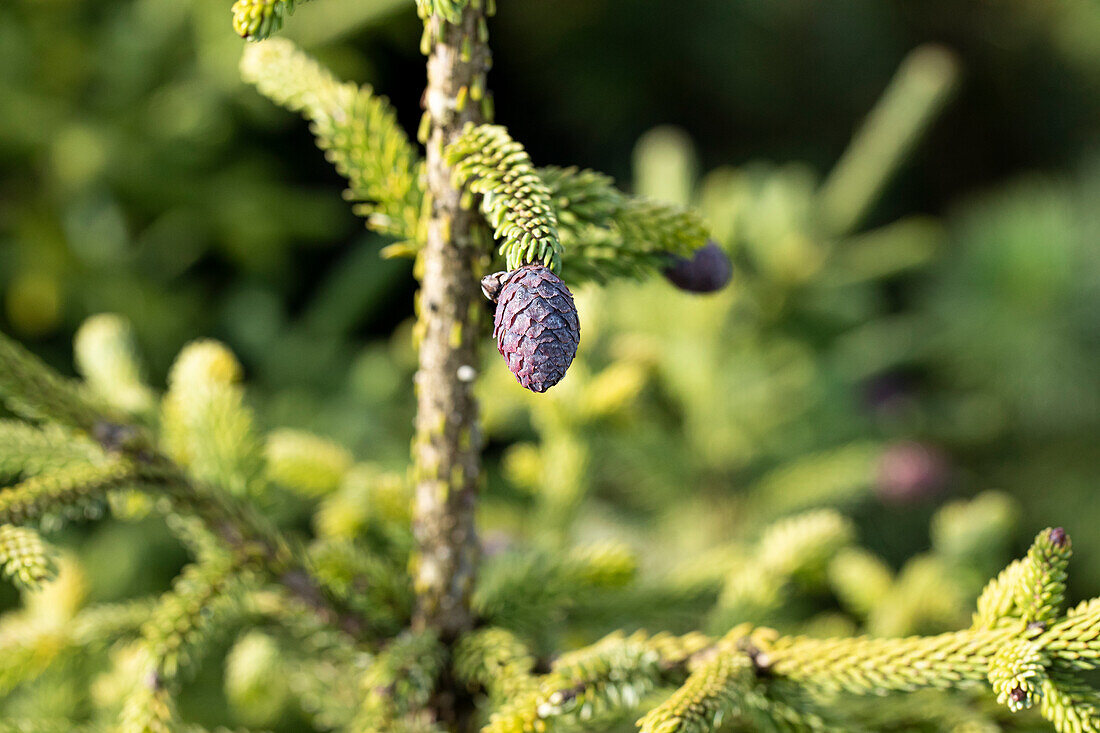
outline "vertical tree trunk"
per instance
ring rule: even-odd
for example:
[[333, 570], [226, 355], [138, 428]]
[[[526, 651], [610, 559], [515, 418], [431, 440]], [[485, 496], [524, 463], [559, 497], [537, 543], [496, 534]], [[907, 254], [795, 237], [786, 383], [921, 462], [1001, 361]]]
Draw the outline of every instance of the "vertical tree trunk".
[[418, 545], [414, 579], [417, 596], [415, 624], [436, 629], [446, 641], [472, 626], [469, 600], [479, 553], [474, 523], [479, 475], [480, 436], [476, 403], [472, 393], [477, 351], [476, 313], [481, 304], [475, 264], [485, 253], [479, 251], [476, 212], [460, 206], [460, 192], [451, 183], [451, 171], [443, 159], [443, 149], [460, 135], [465, 124], [483, 122], [481, 103], [490, 56], [485, 41], [485, 18], [480, 0], [471, 0], [457, 24], [449, 24], [436, 17], [430, 18], [426, 29], [430, 43], [427, 90], [423, 99], [430, 122], [426, 156], [426, 184], [430, 209], [422, 261], [423, 270], [419, 295], [419, 369], [416, 380], [418, 398], [414, 529]]

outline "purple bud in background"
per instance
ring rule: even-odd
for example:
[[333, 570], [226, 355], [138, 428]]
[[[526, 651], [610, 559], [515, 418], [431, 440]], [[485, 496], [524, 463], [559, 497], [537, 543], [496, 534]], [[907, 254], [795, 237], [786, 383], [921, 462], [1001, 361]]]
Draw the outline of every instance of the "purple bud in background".
[[946, 486], [950, 472], [947, 460], [939, 450], [918, 442], [900, 442], [887, 447], [880, 458], [878, 467], [877, 496], [886, 503], [907, 504], [927, 499], [940, 493]]
[[715, 241], [711, 240], [695, 251], [690, 259], [676, 255], [671, 255], [669, 264], [664, 268], [663, 273], [667, 279], [679, 289], [695, 293], [710, 293], [724, 288], [730, 281], [732, 274], [732, 264], [729, 258]]
[[886, 372], [878, 374], [867, 379], [861, 384], [861, 404], [869, 413], [878, 418], [893, 419], [903, 417], [913, 404], [914, 400], [912, 386], [909, 379], [902, 374]]

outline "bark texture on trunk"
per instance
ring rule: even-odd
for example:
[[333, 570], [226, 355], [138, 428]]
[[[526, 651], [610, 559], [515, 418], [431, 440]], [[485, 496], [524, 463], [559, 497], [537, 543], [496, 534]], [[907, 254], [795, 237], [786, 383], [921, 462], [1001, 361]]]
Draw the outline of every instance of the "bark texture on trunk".
[[478, 0], [472, 0], [456, 25], [431, 17], [426, 28], [430, 42], [427, 88], [423, 100], [430, 123], [426, 148], [426, 184], [429, 210], [418, 305], [419, 367], [416, 379], [418, 406], [415, 446], [416, 475], [414, 529], [418, 545], [414, 574], [417, 597], [415, 624], [436, 629], [448, 641], [473, 625], [469, 604], [479, 552], [474, 523], [479, 477], [480, 430], [473, 388], [477, 365], [477, 314], [481, 307], [476, 262], [485, 256], [477, 234], [478, 212], [461, 206], [461, 192], [452, 185], [451, 171], [443, 159], [443, 149], [460, 135], [465, 123], [483, 123], [482, 100], [489, 61], [484, 13]]

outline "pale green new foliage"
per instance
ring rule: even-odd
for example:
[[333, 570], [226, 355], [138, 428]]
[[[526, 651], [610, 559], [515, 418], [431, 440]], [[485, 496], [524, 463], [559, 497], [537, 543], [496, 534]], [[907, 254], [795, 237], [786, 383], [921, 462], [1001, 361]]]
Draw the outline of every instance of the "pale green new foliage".
[[[99, 605], [76, 612], [75, 606], [83, 600], [79, 579], [74, 583], [74, 569], [71, 563], [64, 566], [58, 580], [29, 597], [25, 609], [5, 615], [0, 621], [0, 692], [5, 694], [19, 685], [33, 681], [64, 655], [83, 652], [89, 654], [135, 633], [149, 614], [150, 605], [144, 602]], [[49, 607], [49, 613], [37, 613], [36, 609]]]
[[74, 356], [77, 368], [90, 389], [103, 401], [124, 413], [144, 415], [151, 411], [155, 402], [154, 394], [144, 381], [144, 370], [138, 357], [133, 333], [128, 321], [114, 314], [101, 314], [88, 319], [77, 332], [74, 343]]
[[1008, 549], [1007, 540], [1018, 521], [1018, 510], [1014, 502], [1005, 494], [994, 491], [985, 491], [969, 500], [959, 500], [948, 502], [936, 513], [931, 526], [932, 542], [939, 553], [958, 562], [971, 562], [981, 567], [991, 563], [990, 571], [1000, 565], [1000, 560]]
[[445, 157], [452, 168], [455, 185], [467, 187], [470, 192], [481, 195], [481, 207], [490, 224], [494, 227], [494, 235], [500, 242], [499, 252], [504, 256], [508, 271], [526, 264], [541, 264], [560, 272], [563, 250], [559, 239], [557, 214], [551, 202], [549, 189], [539, 176], [523, 146], [511, 138], [503, 126], [486, 124], [468, 127], [460, 138], [446, 148]]
[[243, 38], [250, 41], [261, 41], [282, 29], [287, 17], [293, 13], [297, 6], [309, 0], [236, 0], [231, 8], [233, 29]]
[[854, 540], [854, 528], [851, 521], [833, 510], [821, 509], [778, 522], [768, 529], [758, 542], [758, 561], [774, 573], [782, 575], [811, 574], [824, 568], [827, 561], [837, 550]]
[[348, 181], [347, 198], [357, 203], [356, 212], [366, 217], [369, 227], [415, 245], [419, 242], [422, 193], [418, 179], [420, 164], [417, 154], [387, 101], [373, 93], [369, 87], [340, 81], [316, 61], [285, 39], [273, 39], [247, 48], [241, 60], [242, 77], [270, 99], [292, 111], [299, 112], [312, 123], [311, 128], [327, 158]]
[[52, 550], [33, 529], [5, 524], [0, 524], [0, 565], [4, 575], [26, 589], [33, 590], [56, 577], [57, 569]]
[[[531, 692], [496, 713], [486, 731], [543, 731], [548, 720], [575, 710], [574, 698], [588, 694], [606, 706], [631, 706], [618, 695], [596, 694], [594, 690], [615, 689], [627, 679], [631, 690], [642, 690], [681, 669], [689, 673], [677, 692], [643, 718], [639, 725], [648, 733], [699, 732], [711, 730], [733, 715], [753, 721], [763, 714], [766, 728], [787, 726], [797, 730], [850, 729], [827, 722], [806, 700], [800, 700], [794, 690], [824, 697], [835, 693], [870, 694], [915, 690], [922, 687], [951, 688], [988, 680], [1001, 703], [1013, 712], [1031, 705], [1047, 691], [1050, 697], [1040, 706], [1044, 716], [1055, 722], [1060, 730], [1088, 730], [1097, 725], [1095, 695], [1073, 679], [1070, 668], [1090, 668], [1099, 654], [1100, 606], [1090, 601], [1047, 630], [1019, 623], [1000, 629], [976, 628], [934, 636], [898, 639], [781, 637], [772, 631], [739, 626], [719, 642], [693, 641], [690, 652], [675, 659], [657, 654], [667, 661], [653, 668], [645, 655], [622, 657], [622, 647], [612, 646], [618, 655], [608, 655], [609, 644], [633, 643], [652, 650], [643, 637], [611, 637], [573, 656], [567, 655], [553, 673], [532, 683]], [[571, 688], [563, 678], [553, 678], [574, 659], [591, 660]], [[1038, 537], [1032, 550], [1040, 552], [1049, 545], [1050, 529]], [[606, 682], [609, 673], [616, 683]]]
[[861, 548], [851, 547], [840, 550], [829, 562], [827, 572], [829, 584], [844, 605], [860, 615], [867, 616], [885, 599], [891, 588], [893, 581], [892, 571], [881, 559]]
[[989, 663], [989, 682], [999, 703], [1007, 706], [1014, 712], [1030, 707], [1040, 686], [1046, 677], [1045, 670], [1049, 663], [1038, 646], [1027, 639], [1012, 639], [999, 648]]
[[345, 448], [331, 441], [303, 431], [290, 429], [273, 430], [267, 437], [265, 451], [267, 475], [270, 480], [308, 496], [319, 496], [335, 491], [352, 466], [353, 458]]
[[157, 685], [155, 680], [149, 679], [142, 682], [136, 682], [127, 697], [118, 722], [119, 733], [181, 733], [184, 729], [179, 721], [175, 701], [167, 690]]
[[[678, 206], [627, 195], [615, 189], [605, 175], [573, 168], [534, 168], [524, 148], [499, 125], [483, 125], [471, 128], [445, 151], [458, 183], [466, 185], [469, 195], [479, 195], [481, 208], [494, 230], [508, 269], [535, 262], [560, 270], [565, 266], [570, 283], [619, 277], [642, 277], [665, 264], [669, 254], [687, 254], [706, 243], [707, 231], [697, 213]], [[275, 39], [247, 47], [241, 62], [242, 77], [271, 99], [311, 120], [318, 144], [349, 182], [348, 198], [361, 203], [355, 210], [367, 217], [370, 226], [399, 240], [384, 255], [414, 254], [422, 243], [421, 218], [423, 194], [418, 156], [385, 101], [366, 88], [339, 82], [325, 69], [287, 40]], [[454, 21], [465, 2], [421, 2], [421, 14]], [[460, 103], [479, 103], [480, 90], [466, 89]], [[246, 8], [253, 13], [270, 6], [259, 2]]]
[[289, 691], [283, 666], [283, 657], [274, 638], [263, 632], [255, 630], [246, 633], [238, 639], [226, 657], [225, 682], [226, 696], [233, 705], [252, 725], [270, 725], [277, 720], [289, 697]]
[[924, 45], [910, 53], [902, 63], [890, 85], [853, 139], [848, 149], [819, 190], [817, 207], [822, 229], [831, 234], [842, 234], [852, 230], [860, 221], [877, 197], [891, 174], [919, 139], [950, 97], [960, 73], [959, 62], [951, 52], [940, 46]]
[[579, 235], [586, 226], [609, 226], [623, 205], [626, 195], [617, 189], [612, 178], [600, 172], [572, 167], [549, 166], [538, 169], [538, 174], [548, 189], [554, 206], [559, 213], [559, 232]]
[[242, 369], [236, 358], [224, 345], [212, 340], [192, 342], [182, 350], [169, 374], [169, 388], [164, 397], [162, 409], [162, 426], [165, 450], [172, 459], [190, 468], [197, 478], [228, 489], [239, 496], [247, 493], [260, 474], [262, 459], [259, 440], [255, 433], [252, 413], [244, 401], [244, 393], [240, 384]]
[[1042, 624], [1045, 628], [1059, 616], [1064, 603], [1066, 570], [1071, 553], [1070, 541], [1063, 530], [1055, 529], [1040, 535], [1032, 546], [1023, 562], [1023, 567], [1014, 597], [1015, 605], [1020, 611], [1023, 622]]
[[352, 538], [361, 534], [372, 520], [402, 524], [408, 522], [411, 490], [406, 476], [392, 472], [384, 471], [371, 464], [357, 464], [347, 472], [337, 490], [327, 494], [323, 497], [314, 516], [314, 528], [318, 535], [329, 538]]
[[1094, 599], [1080, 604], [1069, 612], [1065, 618], [1054, 624], [1037, 639], [1043, 649], [1060, 662], [1074, 669], [1090, 670], [1100, 668], [1100, 649], [1097, 644], [1100, 639], [1100, 599]]

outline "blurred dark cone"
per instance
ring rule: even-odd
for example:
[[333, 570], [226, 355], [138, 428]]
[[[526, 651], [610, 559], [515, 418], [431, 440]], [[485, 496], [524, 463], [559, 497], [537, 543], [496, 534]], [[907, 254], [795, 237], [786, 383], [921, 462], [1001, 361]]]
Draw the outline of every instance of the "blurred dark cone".
[[671, 254], [669, 264], [662, 270], [665, 277], [679, 289], [695, 293], [710, 293], [724, 288], [730, 281], [732, 274], [732, 262], [715, 241], [711, 240], [694, 252], [691, 259]]

